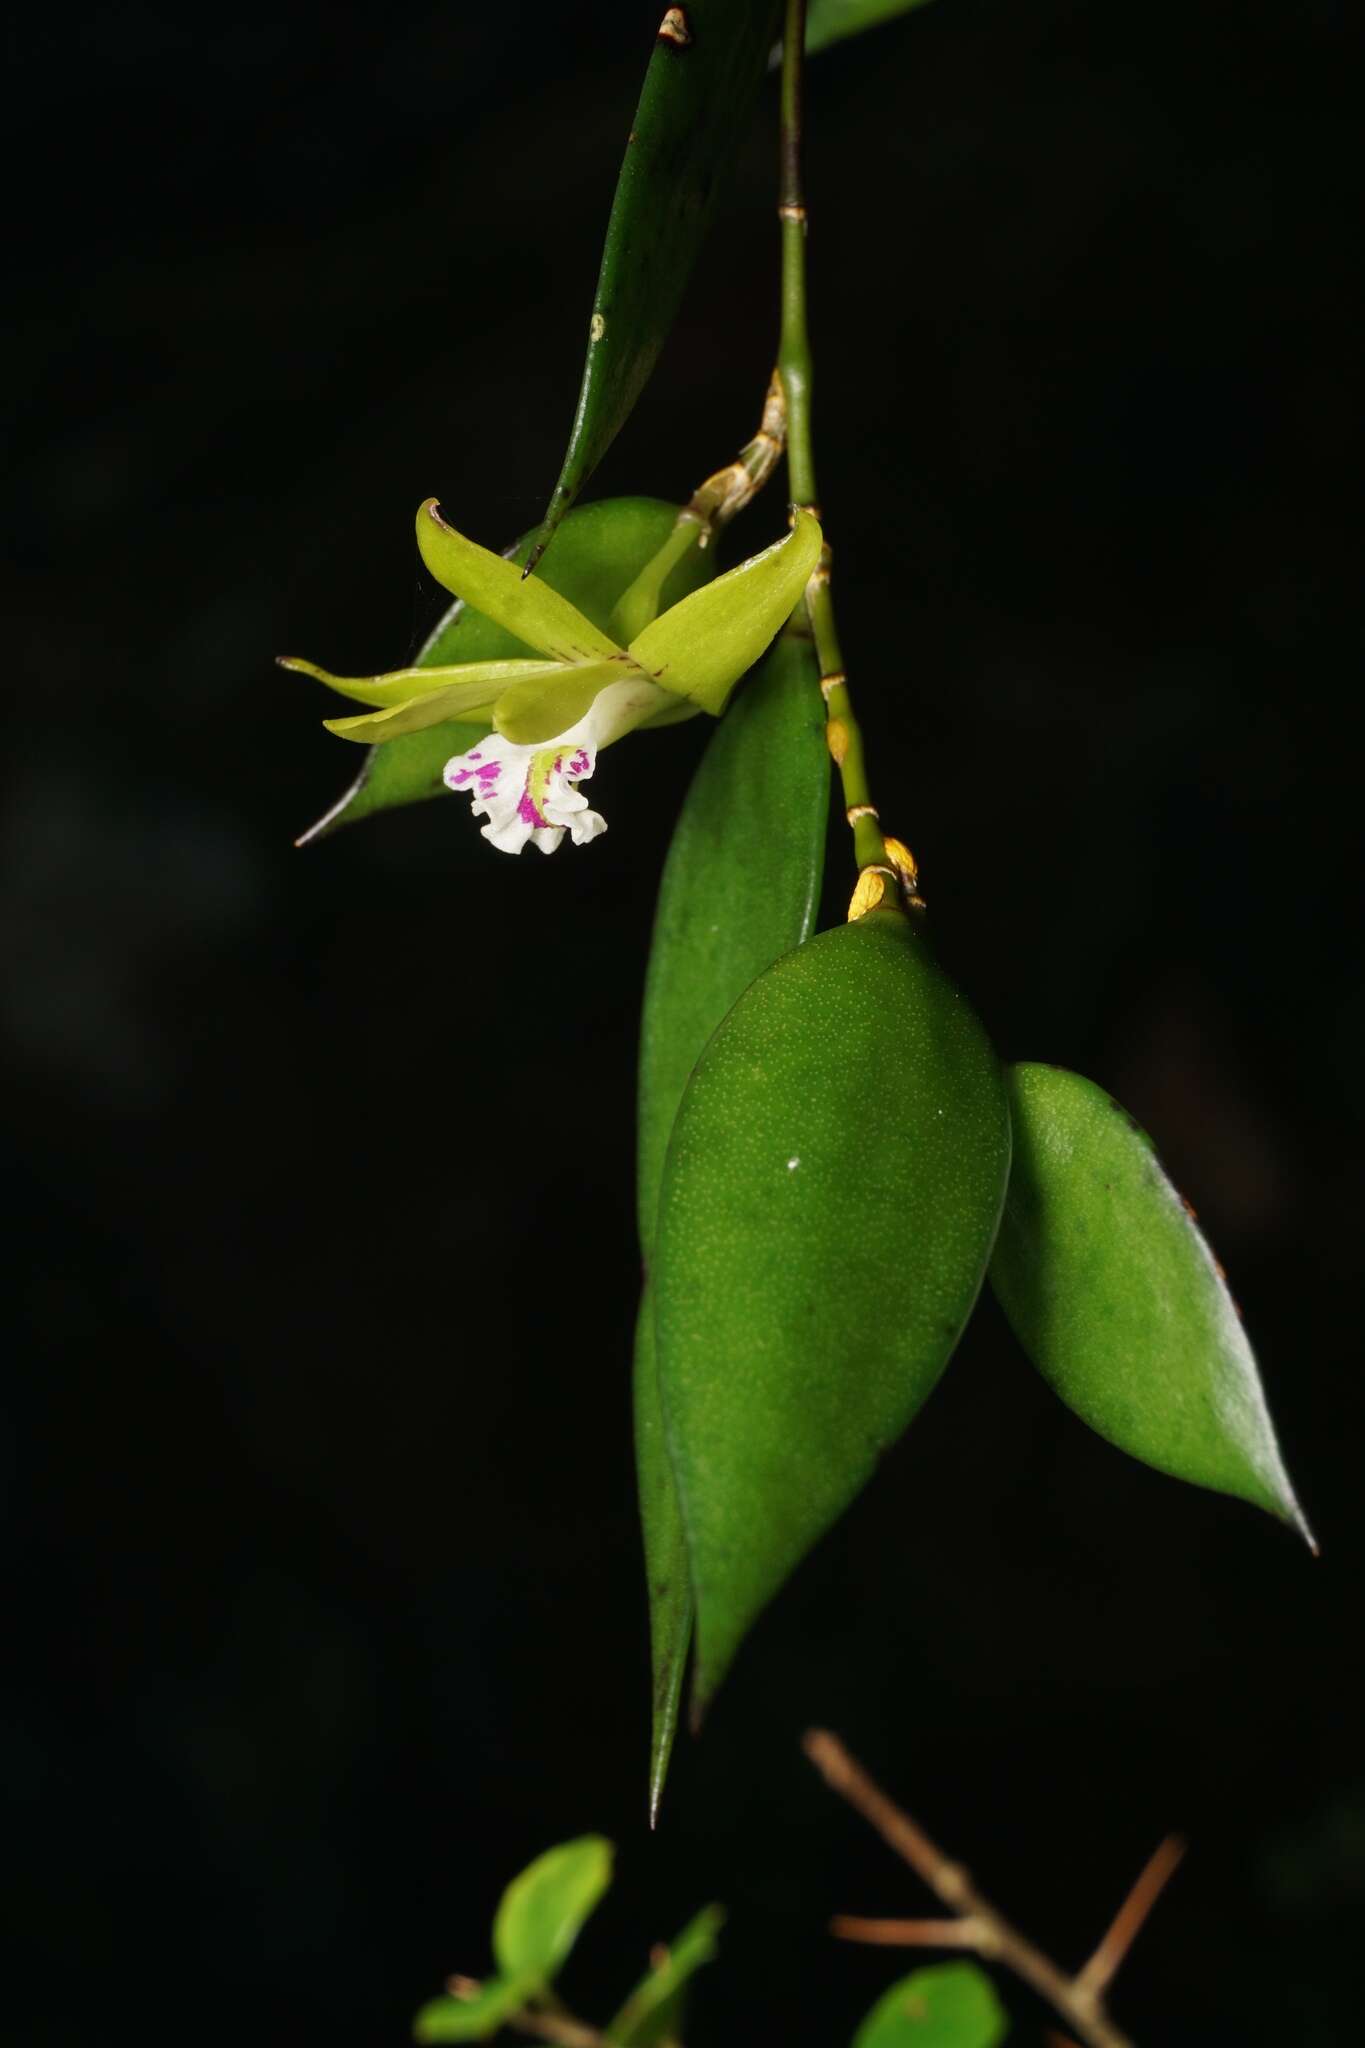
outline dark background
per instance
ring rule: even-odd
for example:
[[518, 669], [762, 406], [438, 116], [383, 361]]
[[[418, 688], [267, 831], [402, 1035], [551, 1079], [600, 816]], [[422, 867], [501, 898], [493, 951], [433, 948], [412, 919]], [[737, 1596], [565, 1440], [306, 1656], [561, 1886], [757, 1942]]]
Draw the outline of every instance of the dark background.
[[[16, 1427], [4, 1440], [15, 1592], [0, 1752], [8, 1799], [6, 2033], [25, 2048], [108, 2041], [395, 2043], [448, 1970], [487, 1967], [486, 1923], [501, 1884], [542, 1846], [591, 1827], [617, 1840], [623, 1879], [574, 1960], [565, 1989], [597, 2015], [697, 1903], [730, 1904], [725, 1956], [697, 1993], [694, 2043], [842, 2044], [897, 1964], [824, 1937], [832, 1910], [922, 1911], [915, 1884], [814, 1779], [797, 1748], [807, 1723], [834, 1725], [1044, 1944], [1079, 1960], [1163, 1830], [1188, 1830], [1193, 1852], [1125, 1972], [1119, 2006], [1143, 2044], [1353, 2041], [1365, 1839], [1360, 1632], [1360, 1080], [1357, 480], [1359, 13], [1342, 4], [950, 0], [821, 60], [809, 97], [822, 493], [839, 553], [842, 618], [884, 813], [919, 851], [940, 943], [1006, 1052], [1083, 1068], [1146, 1123], [1231, 1269], [1323, 1560], [1244, 1507], [1177, 1487], [1093, 1439], [1035, 1380], [988, 1302], [916, 1428], [758, 1629], [699, 1745], [683, 1744], [660, 1834], [643, 1828], [648, 1678], [629, 1451], [632, 1049], [655, 876], [702, 734], [695, 726], [609, 755], [594, 785], [613, 829], [590, 851], [501, 859], [456, 803], [431, 804], [294, 853], [353, 762], [318, 727], [322, 696], [268, 666], [286, 648], [355, 672], [402, 660], [438, 605], [414, 571], [410, 516], [428, 492], [493, 546], [534, 521], [556, 472], [575, 393], [600, 238], [657, 9], [536, 4], [178, 8], [36, 11], [11, 33], [10, 652], [4, 879], [7, 1213]], [[775, 336], [770, 93], [659, 374], [594, 486], [680, 498], [751, 431]], [[774, 498], [739, 533], [758, 546], [781, 524]], [[830, 916], [850, 876], [836, 835]]]

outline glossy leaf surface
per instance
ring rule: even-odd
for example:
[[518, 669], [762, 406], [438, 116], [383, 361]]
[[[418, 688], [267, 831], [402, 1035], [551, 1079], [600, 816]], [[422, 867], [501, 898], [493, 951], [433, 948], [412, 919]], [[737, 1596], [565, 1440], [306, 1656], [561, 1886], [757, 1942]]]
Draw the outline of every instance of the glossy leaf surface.
[[919, 1969], [891, 1987], [864, 2020], [854, 2039], [853, 2048], [997, 2048], [1008, 2032], [1008, 2018], [987, 1974], [973, 1963], [957, 1961]]
[[776, 0], [689, 0], [684, 10], [658, 9], [664, 21], [679, 12], [682, 24], [659, 30], [630, 132], [609, 220], [590, 324], [588, 350], [569, 444], [541, 534], [546, 543], [633, 409], [673, 323], [694, 263], [713, 216], [730, 163], [742, 145], [776, 31]]
[[[539, 572], [541, 581], [568, 598], [579, 611], [604, 631], [617, 600], [671, 537], [678, 508], [657, 499], [634, 497], [607, 500], [575, 509], [563, 525], [554, 550]], [[358, 777], [339, 802], [301, 839], [300, 844], [375, 813], [445, 793], [440, 774], [447, 760], [471, 747], [490, 729], [487, 722], [448, 724], [389, 742], [368, 754]], [[534, 658], [528, 646], [475, 608], [457, 601], [418, 653], [418, 667]], [[672, 605], [715, 573], [714, 551], [693, 549], [670, 574], [661, 592], [661, 604]], [[528, 558], [533, 536], [526, 535], [509, 557], [518, 566]]]
[[1027, 1354], [1060, 1397], [1104, 1438], [1160, 1471], [1254, 1503], [1308, 1534], [1283, 1465], [1254, 1359], [1233, 1298], [1192, 1215], [1162, 1169], [1149, 1138], [1114, 1100], [1091, 1082], [1058, 1068], [1027, 1063], [1009, 1073], [1016, 1150], [1005, 1212], [989, 1276]]
[[500, 1970], [511, 1979], [550, 1982], [571, 1949], [577, 1935], [611, 1884], [613, 1851], [610, 1841], [591, 1834], [550, 1849], [534, 1861], [506, 1889], [498, 1908], [493, 1927], [493, 1953]]
[[689, 1979], [716, 1955], [717, 1938], [725, 1917], [723, 1910], [714, 1904], [701, 1910], [668, 1948], [604, 2032], [604, 2040], [615, 2048], [662, 2048], [665, 2043], [681, 2040], [684, 1996]]
[[818, 907], [824, 859], [830, 772], [817, 662], [809, 639], [784, 633], [743, 689], [710, 739], [678, 818], [660, 884], [643, 1004], [639, 1090], [638, 1224], [646, 1261], [652, 1252], [658, 1195], [667, 1143], [688, 1077], [712, 1033], [747, 987], [774, 961], [810, 936]]
[[665, 1161], [654, 1266], [657, 1360], [666, 1434], [683, 1513], [697, 1610], [697, 1709], [713, 1694], [747, 1629], [812, 1544], [856, 1495], [938, 1380], [975, 1300], [995, 1235], [1009, 1166], [1009, 1118], [1004, 1082], [993, 1050], [966, 1001], [939, 968], [921, 929], [886, 909], [819, 936], [783, 958], [745, 993], [710, 1042], [687, 1086]]
[[495, 1977], [482, 1982], [469, 1998], [447, 1995], [431, 2001], [418, 2012], [413, 2027], [414, 2040], [423, 2043], [457, 2042], [487, 2039], [496, 2033], [525, 2001], [525, 1992], [518, 1983]]
[[809, 0], [806, 42], [807, 54], [814, 54], [833, 43], [875, 27], [925, 3], [925, 0]]
[[[823, 868], [830, 770], [816, 660], [809, 639], [783, 634], [722, 720], [694, 776], [670, 845], [659, 894], [643, 1007], [640, 1072], [637, 1198], [640, 1240], [646, 1268], [652, 1255], [659, 1186], [669, 1137], [688, 1077], [712, 1033], [747, 987], [776, 959], [809, 936], [817, 912]], [[684, 1535], [662, 1426], [653, 1342], [652, 1306], [647, 1292], [636, 1329], [635, 1412], [637, 1474], [650, 1610], [653, 1687], [650, 1804], [656, 1811], [673, 1741], [692, 1623], [692, 1598]]]
[[800, 512], [793, 531], [670, 608], [632, 642], [629, 651], [647, 674], [663, 687], [679, 692], [713, 715], [720, 715], [734, 685], [761, 658], [800, 600], [821, 550], [821, 529], [809, 513]]

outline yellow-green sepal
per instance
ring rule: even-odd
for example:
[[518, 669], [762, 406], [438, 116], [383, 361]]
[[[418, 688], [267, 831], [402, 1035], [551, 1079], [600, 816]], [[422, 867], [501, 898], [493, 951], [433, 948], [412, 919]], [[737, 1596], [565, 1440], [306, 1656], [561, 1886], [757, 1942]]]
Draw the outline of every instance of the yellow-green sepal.
[[370, 677], [341, 677], [304, 658], [280, 656], [276, 661], [280, 667], [315, 678], [341, 696], [375, 708], [397, 707], [453, 685], [487, 684], [479, 700], [492, 702], [511, 684], [561, 672], [564, 664], [554, 661], [493, 660], [454, 666], [413, 666]]
[[417, 543], [425, 565], [440, 584], [530, 646], [557, 660], [568, 662], [599, 661], [621, 652], [616, 643], [540, 577], [523, 574], [514, 563], [468, 539], [442, 519], [436, 499], [426, 500], [417, 514]]
[[[490, 721], [497, 691], [486, 682], [458, 682], [386, 708], [344, 718], [323, 720], [324, 727], [336, 736], [363, 744], [383, 744], [415, 732], [459, 720]], [[552, 664], [558, 674], [563, 672], [560, 664]]]
[[798, 511], [789, 536], [679, 601], [631, 642], [628, 653], [657, 684], [686, 698], [718, 717], [737, 681], [757, 662], [799, 602], [819, 556], [822, 539], [819, 523], [809, 512]]

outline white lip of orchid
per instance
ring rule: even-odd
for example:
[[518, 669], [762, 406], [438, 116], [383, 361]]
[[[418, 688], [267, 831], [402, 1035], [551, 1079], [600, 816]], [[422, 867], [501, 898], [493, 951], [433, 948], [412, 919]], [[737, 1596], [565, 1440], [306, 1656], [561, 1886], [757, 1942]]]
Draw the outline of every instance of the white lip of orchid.
[[585, 844], [607, 831], [606, 819], [591, 809], [576, 785], [594, 773], [598, 751], [626, 734], [668, 702], [671, 694], [643, 678], [608, 685], [600, 692], [583, 718], [561, 735], [529, 745], [517, 745], [494, 732], [445, 764], [443, 780], [450, 789], [471, 795], [473, 814], [487, 818], [481, 834], [497, 849], [517, 855], [529, 840], [547, 855], [558, 848], [567, 830], [575, 844]]

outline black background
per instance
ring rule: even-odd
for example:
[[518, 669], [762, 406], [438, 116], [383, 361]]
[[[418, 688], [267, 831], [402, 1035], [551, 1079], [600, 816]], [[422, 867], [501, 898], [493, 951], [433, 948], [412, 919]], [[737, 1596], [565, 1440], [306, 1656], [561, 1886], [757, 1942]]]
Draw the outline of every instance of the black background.
[[[1323, 1558], [1316, 1564], [1276, 1525], [1127, 1463], [1064, 1412], [1029, 1371], [988, 1302], [916, 1428], [757, 1630], [700, 1744], [683, 1744], [660, 1834], [643, 1828], [648, 1678], [629, 1457], [632, 1046], [655, 877], [702, 732], [647, 737], [606, 758], [594, 789], [613, 829], [587, 852], [496, 857], [457, 803], [428, 804], [298, 855], [289, 841], [337, 792], [352, 758], [318, 729], [322, 695], [268, 666], [286, 648], [355, 672], [401, 661], [438, 603], [414, 572], [410, 515], [428, 492], [492, 546], [533, 522], [554, 479], [572, 406], [601, 235], [655, 9], [534, 4], [182, 10], [147, 5], [34, 14], [10, 34], [12, 310], [4, 385], [12, 463], [3, 1011], [17, 1430], [5, 1440], [16, 1600], [0, 1752], [11, 1807], [3, 1916], [24, 1957], [5, 1979], [6, 2032], [25, 2048], [143, 2036], [195, 2043], [396, 2042], [448, 1970], [487, 1967], [486, 1920], [502, 1883], [546, 1844], [593, 1827], [617, 1840], [622, 1880], [573, 1962], [565, 1989], [597, 2015], [696, 1903], [730, 1904], [725, 1956], [697, 1993], [694, 2043], [844, 2043], [896, 1962], [825, 1938], [831, 1911], [921, 1911], [915, 1884], [814, 1779], [797, 1746], [807, 1723], [834, 1725], [1044, 1944], [1079, 1960], [1163, 1829], [1187, 1829], [1193, 1853], [1124, 1973], [1121, 2014], [1142, 2043], [1333, 2043], [1356, 2038], [1365, 1820], [1360, 1633], [1360, 980], [1355, 216], [1360, 18], [1342, 4], [950, 0], [823, 59], [811, 82], [809, 164], [822, 493], [839, 556], [842, 619], [884, 813], [919, 851], [939, 941], [1007, 1054], [1079, 1066], [1149, 1126], [1232, 1272]], [[775, 336], [770, 92], [657, 378], [593, 487], [681, 497], [751, 431]], [[773, 498], [739, 532], [754, 547], [781, 529]], [[850, 870], [837, 835], [829, 911], [839, 916]]]

